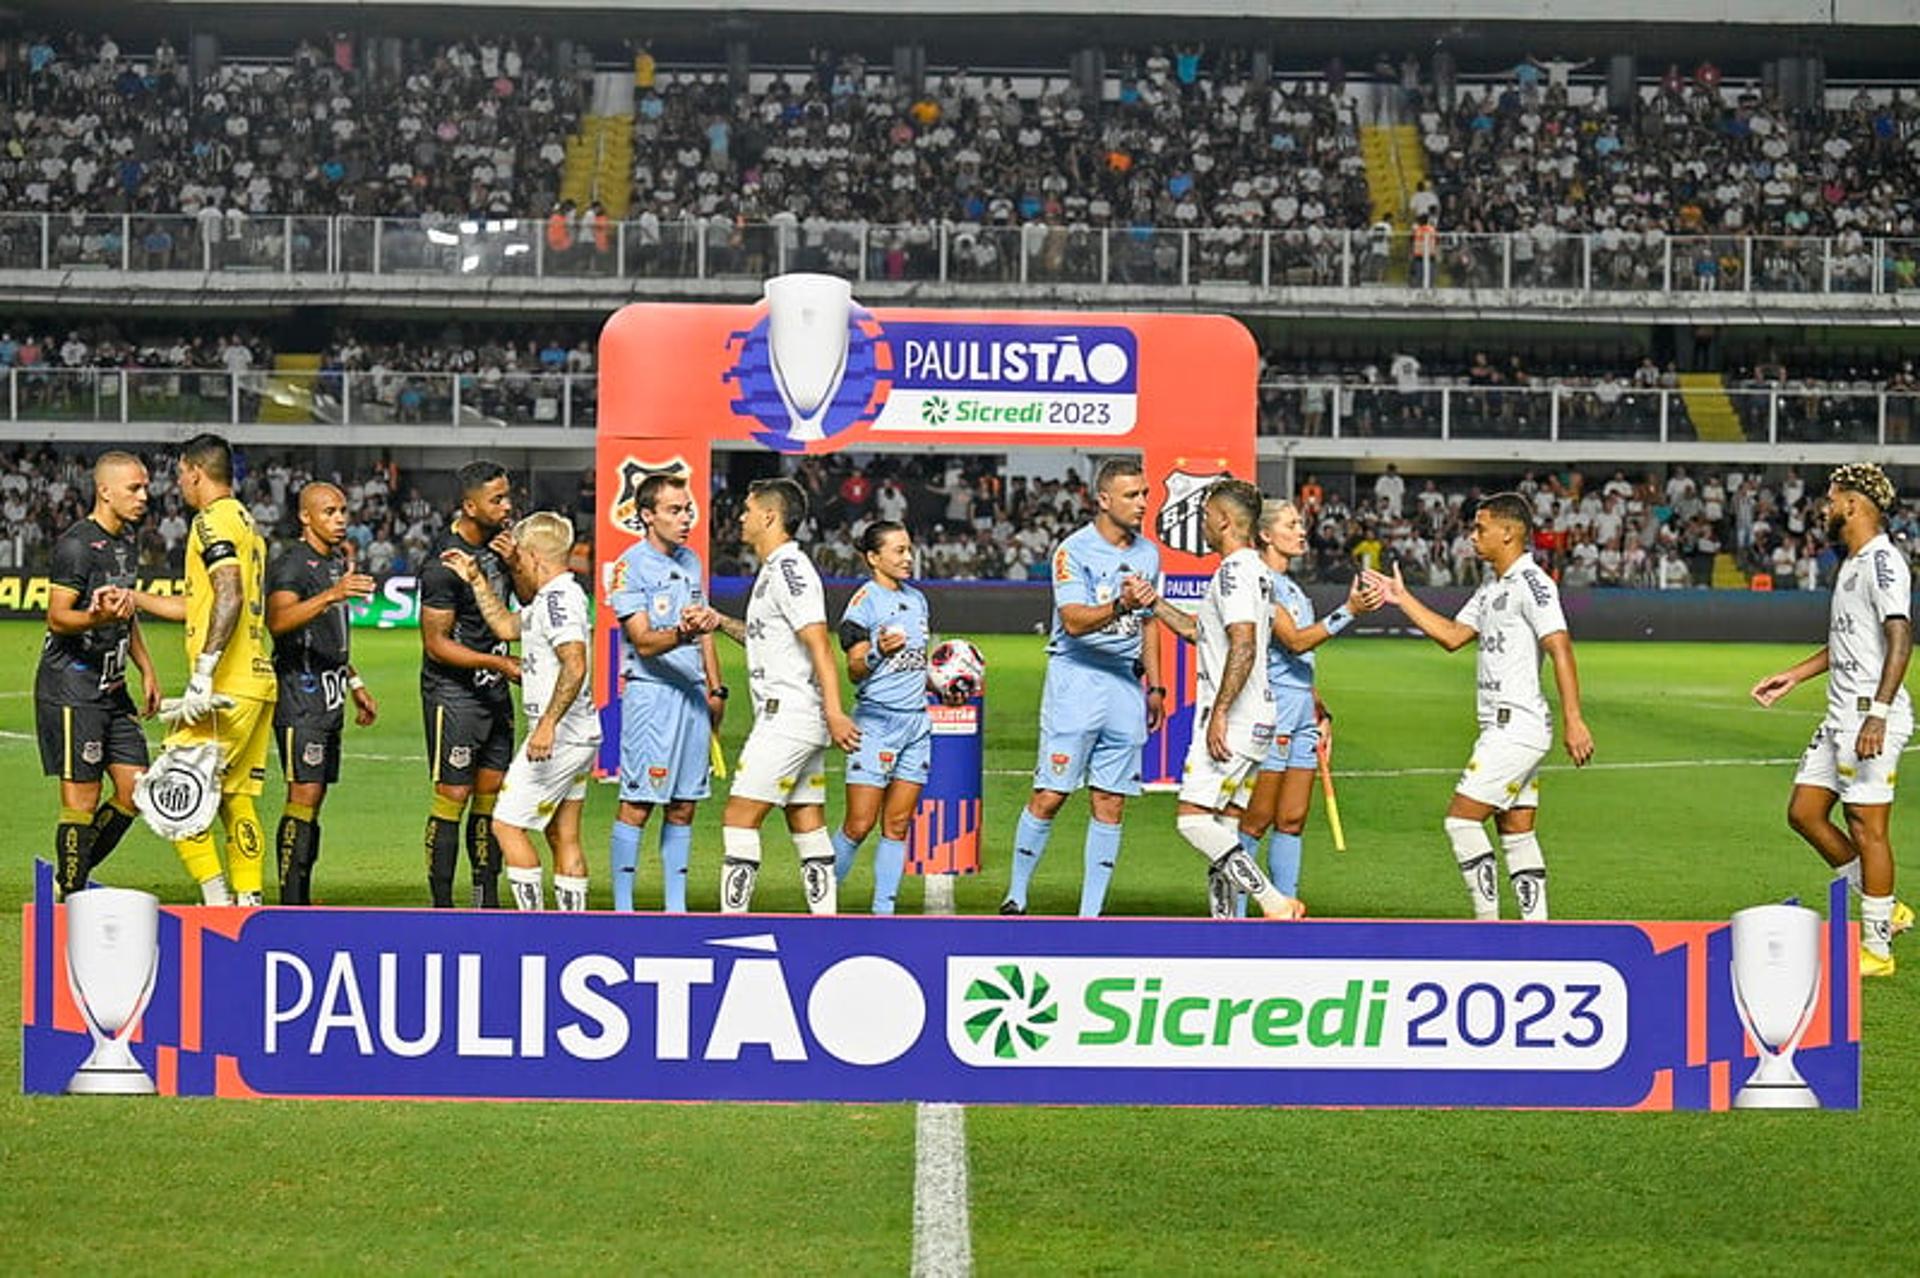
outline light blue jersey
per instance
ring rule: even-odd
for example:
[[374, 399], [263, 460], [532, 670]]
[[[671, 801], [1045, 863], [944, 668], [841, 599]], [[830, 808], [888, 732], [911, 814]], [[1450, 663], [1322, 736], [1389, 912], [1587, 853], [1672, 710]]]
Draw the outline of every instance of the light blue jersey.
[[[644, 540], [625, 551], [615, 565], [609, 603], [622, 624], [631, 616], [644, 614], [649, 629], [673, 629], [689, 607], [706, 604], [701, 561], [695, 553], [682, 545], [666, 556]], [[701, 644], [689, 643], [652, 657], [641, 656], [627, 639], [622, 625], [621, 672], [626, 680], [666, 684], [678, 687], [704, 687], [704, 668]]]
[[[857, 686], [857, 705], [909, 712], [924, 712], [927, 658], [930, 641], [927, 597], [910, 584], [893, 589], [871, 580], [856, 591], [847, 604], [840, 623], [840, 636], [843, 650], [862, 642], [869, 642], [869, 674]], [[895, 628], [905, 631], [906, 646], [883, 656], [877, 641], [882, 628]]]
[[1043, 695], [1035, 788], [1068, 793], [1087, 785], [1113, 794], [1135, 795], [1141, 787], [1140, 751], [1147, 738], [1144, 691], [1137, 670], [1142, 648], [1142, 627], [1151, 610], [1126, 611], [1097, 632], [1077, 637], [1067, 634], [1059, 610], [1067, 604], [1111, 605], [1129, 574], [1157, 583], [1160, 570], [1159, 550], [1142, 536], [1123, 547], [1114, 546], [1091, 524], [1062, 540], [1053, 557], [1054, 615]]
[[1102, 629], [1077, 637], [1068, 634], [1060, 618], [1060, 607], [1070, 604], [1107, 606], [1119, 595], [1124, 577], [1139, 576], [1156, 585], [1161, 571], [1158, 547], [1141, 535], [1124, 546], [1114, 546], [1091, 523], [1065, 538], [1055, 550], [1052, 570], [1054, 606], [1048, 652], [1051, 657], [1086, 666], [1132, 673], [1141, 652], [1141, 626], [1151, 615], [1151, 608], [1122, 614]]
[[[1315, 652], [1293, 653], [1276, 641], [1269, 646], [1266, 675], [1273, 698], [1275, 719], [1272, 742], [1262, 766], [1263, 771], [1312, 770], [1316, 765], [1319, 739], [1314, 696]], [[1270, 568], [1275, 610], [1285, 609], [1298, 630], [1310, 626], [1316, 621], [1313, 605], [1303, 588], [1287, 574]]]

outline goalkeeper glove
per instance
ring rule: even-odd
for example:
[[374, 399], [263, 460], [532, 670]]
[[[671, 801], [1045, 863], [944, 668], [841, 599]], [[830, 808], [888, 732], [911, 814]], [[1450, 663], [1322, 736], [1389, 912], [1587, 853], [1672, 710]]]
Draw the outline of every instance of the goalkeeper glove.
[[214, 712], [216, 705], [212, 683], [213, 675], [222, 654], [218, 652], [205, 652], [197, 658], [184, 694], [177, 704], [178, 721], [185, 724], [194, 723]]

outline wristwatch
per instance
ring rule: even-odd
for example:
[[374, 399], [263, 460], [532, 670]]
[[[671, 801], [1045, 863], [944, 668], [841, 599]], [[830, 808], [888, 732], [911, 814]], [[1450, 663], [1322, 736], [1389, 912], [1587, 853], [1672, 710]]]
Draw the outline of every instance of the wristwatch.
[[725, 701], [730, 697], [730, 690], [725, 684], [713, 686], [708, 689], [708, 697], [715, 698]]
[[1146, 691], [1148, 696], [1156, 695], [1167, 696], [1168, 690], [1165, 686], [1149, 686]]

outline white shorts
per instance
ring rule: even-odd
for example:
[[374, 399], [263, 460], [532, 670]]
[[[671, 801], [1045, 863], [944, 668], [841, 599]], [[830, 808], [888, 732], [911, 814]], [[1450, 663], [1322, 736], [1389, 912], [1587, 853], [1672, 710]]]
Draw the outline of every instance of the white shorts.
[[1455, 788], [1455, 793], [1500, 811], [1518, 808], [1537, 808], [1539, 800], [1537, 773], [1549, 747], [1518, 740], [1507, 733], [1493, 729], [1482, 731], [1475, 743], [1471, 756]]
[[1911, 720], [1889, 724], [1880, 754], [1863, 761], [1855, 753], [1859, 727], [1822, 722], [1803, 755], [1793, 784], [1822, 788], [1836, 794], [1847, 805], [1880, 806], [1893, 803], [1900, 757], [1911, 734]]
[[825, 776], [827, 745], [788, 736], [763, 723], [756, 723], [742, 749], [730, 795], [784, 807], [824, 804], [826, 795]]
[[538, 762], [528, 759], [523, 741], [507, 770], [493, 815], [496, 821], [525, 830], [545, 830], [562, 802], [583, 800], [599, 750], [599, 743], [556, 743], [549, 758]]
[[1234, 752], [1226, 761], [1215, 760], [1208, 750], [1203, 731], [1197, 727], [1191, 741], [1177, 798], [1179, 802], [1207, 808], [1216, 812], [1232, 807], [1243, 807], [1251, 797], [1264, 755], [1242, 755]]

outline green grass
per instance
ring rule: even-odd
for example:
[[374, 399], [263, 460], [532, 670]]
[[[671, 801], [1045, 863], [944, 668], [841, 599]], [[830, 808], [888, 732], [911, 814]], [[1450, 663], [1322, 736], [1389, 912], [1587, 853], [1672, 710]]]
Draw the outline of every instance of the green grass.
[[[1802, 1260], [1860, 1273], [1905, 1271], [1920, 1167], [1920, 996], [1911, 971], [1865, 991], [1866, 1110], [1813, 1116], [978, 1108], [969, 1111], [975, 1257], [982, 1273], [1255, 1271], [1293, 1263], [1340, 1271], [1712, 1272]], [[911, 1107], [339, 1104], [192, 1101], [88, 1102], [0, 1095], [0, 1265], [13, 1272], [95, 1265], [152, 1271], [237, 1270], [267, 1260], [288, 1272], [397, 1269], [902, 1272], [910, 1250], [913, 1125]], [[1548, 773], [1540, 826], [1560, 917], [1721, 918], [1747, 904], [1821, 890], [1827, 876], [1782, 822], [1789, 763], [1820, 713], [1819, 694], [1807, 689], [1771, 713], [1750, 707], [1744, 689], [1802, 651], [1757, 645], [1585, 644], [1579, 654], [1599, 762], [1653, 767]], [[1317, 811], [1310, 827], [1303, 891], [1318, 916], [1458, 917], [1465, 905], [1438, 820], [1471, 736], [1472, 661], [1423, 643], [1346, 641], [1328, 650], [1321, 677], [1337, 719], [1341, 801], [1352, 851], [1336, 857]], [[331, 904], [424, 904], [417, 836], [425, 811], [415, 635], [360, 633], [356, 657], [383, 704], [381, 723], [350, 734], [346, 776], [330, 800], [315, 895]], [[0, 624], [0, 768], [19, 817], [0, 883], [0, 1081], [18, 1078], [19, 905], [54, 821], [54, 786], [38, 777], [28, 692], [39, 626]], [[982, 639], [991, 667], [985, 872], [959, 885], [962, 911], [990, 912], [1004, 888], [1009, 835], [1032, 765], [1041, 658], [1037, 638]], [[1111, 904], [1116, 913], [1199, 913], [1203, 902], [1197, 857], [1173, 835], [1172, 798], [1152, 795], [1132, 805]], [[1077, 901], [1084, 802], [1063, 812], [1031, 898], [1037, 911], [1069, 912]], [[183, 902], [193, 895], [171, 850], [138, 828], [108, 865], [108, 879]], [[717, 804], [704, 808], [696, 834], [692, 905], [713, 908], [718, 878]], [[803, 908], [783, 835], [772, 834], [759, 903], [774, 910]], [[596, 786], [586, 822], [597, 867], [613, 796]], [[176, 634], [156, 627], [154, 647], [172, 686], [182, 679]], [[649, 845], [639, 897], [658, 901], [658, 867]], [[842, 897], [857, 909], [871, 889], [862, 869]], [[737, 707], [726, 728], [731, 754], [749, 725]], [[722, 645], [738, 686], [738, 651]]]

